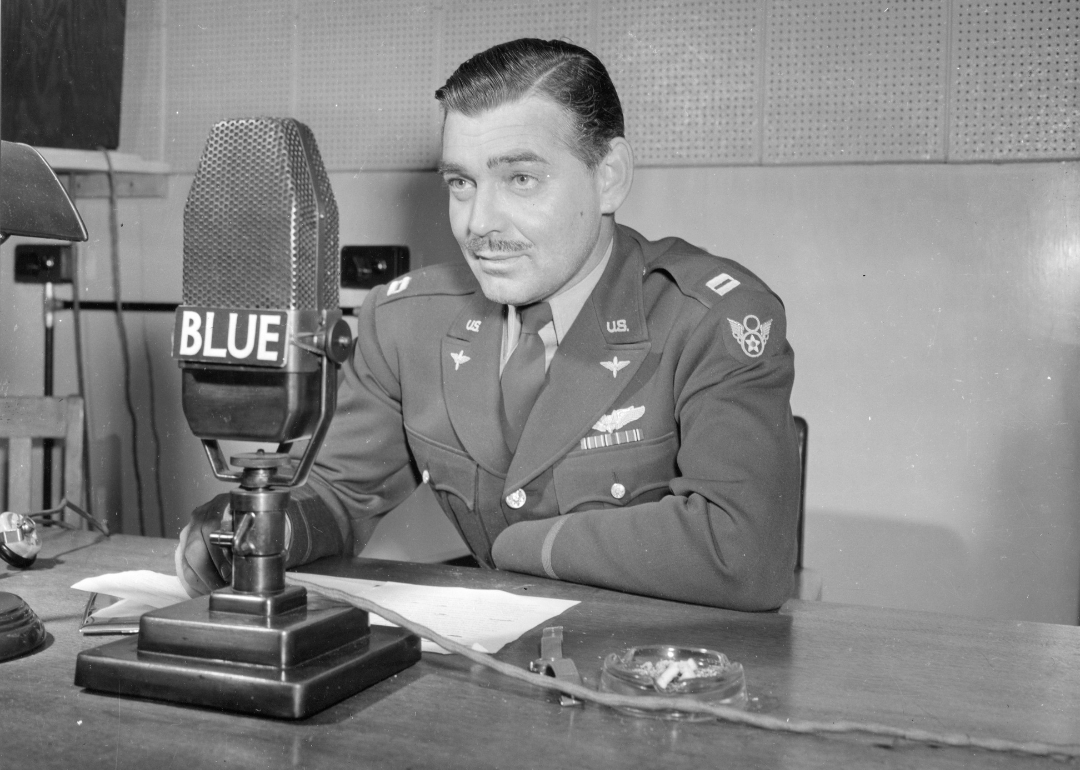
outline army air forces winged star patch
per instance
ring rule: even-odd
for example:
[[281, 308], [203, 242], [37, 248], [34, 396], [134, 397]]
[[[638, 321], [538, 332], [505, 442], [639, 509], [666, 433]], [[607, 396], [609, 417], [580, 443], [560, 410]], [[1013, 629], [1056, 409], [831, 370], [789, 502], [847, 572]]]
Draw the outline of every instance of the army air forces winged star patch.
[[757, 315], [749, 314], [740, 323], [730, 318], [727, 319], [730, 325], [733, 336], [747, 356], [753, 358], [760, 357], [764, 351], [767, 344], [772, 323], [772, 319], [761, 323]]

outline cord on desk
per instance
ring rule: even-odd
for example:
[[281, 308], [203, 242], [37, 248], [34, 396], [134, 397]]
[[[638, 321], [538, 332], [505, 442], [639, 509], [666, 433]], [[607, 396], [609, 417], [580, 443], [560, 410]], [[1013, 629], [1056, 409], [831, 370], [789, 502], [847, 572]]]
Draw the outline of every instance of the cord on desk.
[[749, 712], [726, 706], [704, 703], [689, 698], [653, 696], [627, 696], [599, 691], [577, 684], [530, 672], [463, 645], [374, 602], [304, 580], [304, 574], [287, 573], [287, 581], [313, 592], [375, 614], [474, 662], [510, 677], [545, 689], [558, 691], [579, 699], [611, 707], [626, 707], [643, 710], [694, 712], [708, 714], [722, 721], [750, 726], [771, 731], [801, 734], [825, 734], [858, 733], [928, 744], [977, 749], [1032, 756], [1074, 758], [1080, 757], [1080, 745], [1012, 741], [1003, 739], [974, 737], [961, 733], [937, 733], [925, 730], [905, 729], [868, 722], [842, 721], [827, 722], [784, 718]]
[[58, 505], [52, 508], [27, 514], [28, 518], [41, 520], [42, 526], [55, 526], [67, 529], [80, 529], [67, 523], [60, 519], [48, 518], [54, 515], [63, 513], [64, 510], [70, 510], [85, 520], [92, 527], [100, 532], [106, 537], [110, 536], [107, 526], [104, 522], [99, 521], [89, 513], [76, 504], [62, 498]]

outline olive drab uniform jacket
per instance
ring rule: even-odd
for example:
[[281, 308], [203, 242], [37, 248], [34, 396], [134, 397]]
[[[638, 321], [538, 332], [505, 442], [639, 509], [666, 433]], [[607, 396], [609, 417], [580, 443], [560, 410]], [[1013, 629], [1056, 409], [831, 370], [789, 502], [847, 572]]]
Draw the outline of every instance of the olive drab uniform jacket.
[[607, 269], [550, 361], [547, 381], [524, 428], [516, 454], [510, 454], [501, 435], [499, 371], [504, 307], [487, 300], [466, 264], [440, 265], [416, 271], [370, 293], [361, 309], [355, 354], [343, 367], [337, 411], [307, 486], [293, 495], [326, 506], [344, 530], [362, 545], [382, 516], [423, 483], [429, 486], [480, 564], [681, 601], [747, 610], [776, 608], [789, 596], [793, 580], [801, 468], [789, 400], [793, 381], [793, 353], [787, 341], [784, 307], [764, 283], [737, 263], [710, 255], [676, 238], [653, 242], [619, 225]]

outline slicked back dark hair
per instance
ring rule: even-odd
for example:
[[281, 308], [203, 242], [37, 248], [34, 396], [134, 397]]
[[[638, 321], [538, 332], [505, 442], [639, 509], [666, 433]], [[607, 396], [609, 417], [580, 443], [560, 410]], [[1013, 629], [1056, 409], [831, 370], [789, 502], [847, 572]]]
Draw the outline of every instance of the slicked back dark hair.
[[563, 107], [571, 121], [571, 151], [592, 170], [609, 152], [611, 139], [624, 136], [624, 122], [620, 100], [605, 67], [596, 56], [584, 48], [562, 41], [525, 38], [497, 45], [474, 56], [460, 66], [435, 94], [446, 114], [453, 111], [472, 117], [499, 106], [534, 95], [545, 97]]

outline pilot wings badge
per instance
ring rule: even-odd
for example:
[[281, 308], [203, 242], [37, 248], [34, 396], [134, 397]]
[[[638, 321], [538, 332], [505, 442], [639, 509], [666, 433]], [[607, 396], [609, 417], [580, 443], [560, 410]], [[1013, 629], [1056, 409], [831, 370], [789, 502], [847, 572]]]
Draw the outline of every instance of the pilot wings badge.
[[739, 343], [744, 353], [750, 357], [760, 357], [763, 353], [768, 340], [772, 323], [772, 319], [762, 323], [757, 316], [752, 314], [746, 316], [741, 324], [729, 318], [728, 320], [735, 340]]
[[642, 417], [645, 411], [645, 406], [635, 407], [631, 406], [623, 409], [616, 409], [611, 413], [603, 416], [594, 424], [593, 429], [599, 431], [610, 433], [619, 430], [629, 423], [637, 420]]
[[619, 360], [617, 356], [614, 356], [612, 361], [600, 361], [600, 364], [612, 373], [613, 377], [617, 377], [618, 373], [624, 368], [629, 365], [630, 361], [627, 360], [623, 361]]
[[471, 360], [471, 358], [464, 353], [464, 350], [457, 353], [451, 352], [451, 357], [455, 364], [454, 368], [456, 372], [459, 369], [461, 365]]

